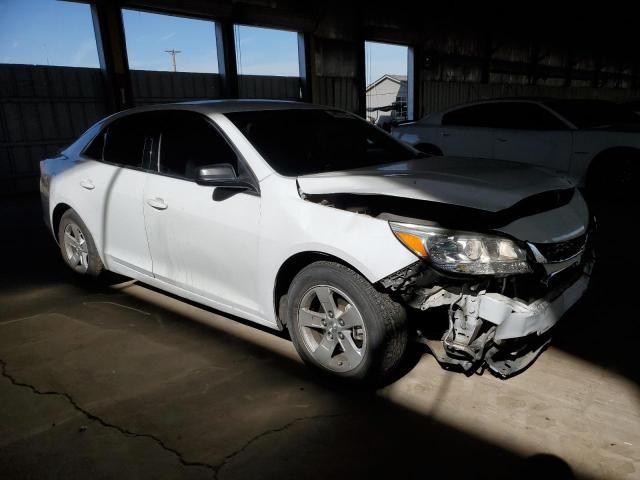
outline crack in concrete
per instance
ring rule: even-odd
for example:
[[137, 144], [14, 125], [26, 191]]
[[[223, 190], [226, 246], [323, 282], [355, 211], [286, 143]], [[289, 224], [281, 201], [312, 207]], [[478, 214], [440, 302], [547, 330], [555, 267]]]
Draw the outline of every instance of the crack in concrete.
[[1, 375], [9, 380], [13, 385], [30, 389], [33, 392], [38, 395], [48, 395], [61, 397], [66, 399], [70, 405], [88, 419], [96, 422], [106, 428], [113, 429], [126, 436], [144, 438], [150, 439], [158, 445], [164, 450], [174, 455], [183, 466], [188, 467], [196, 467], [205, 468], [211, 471], [214, 479], [216, 478], [219, 467], [205, 463], [186, 460], [179, 451], [166, 445], [161, 439], [151, 434], [142, 433], [138, 433], [108, 422], [78, 405], [74, 399], [68, 393], [53, 391], [42, 391], [32, 385], [18, 381], [14, 376], [7, 372], [7, 365], [5, 361], [0, 359]]
[[214, 465], [201, 462], [189, 461], [184, 458], [181, 452], [168, 446], [159, 438], [151, 434], [135, 432], [111, 423], [92, 413], [77, 404], [75, 400], [68, 393], [53, 391], [43, 391], [30, 384], [19, 381], [7, 371], [7, 365], [4, 360], [0, 359], [0, 363], [1, 375], [9, 380], [13, 385], [29, 389], [34, 393], [38, 395], [45, 395], [58, 396], [64, 398], [77, 411], [90, 420], [99, 423], [102, 427], [113, 429], [126, 436], [145, 438], [152, 440], [164, 450], [175, 456], [184, 467], [196, 467], [205, 468], [212, 472], [212, 478], [217, 479], [222, 469], [226, 466], [236, 457], [243, 452], [253, 444], [266, 436], [284, 431], [301, 422], [318, 419], [325, 419], [334, 418], [351, 415], [351, 412], [347, 412], [332, 414], [321, 414], [295, 418], [282, 426], [264, 431], [248, 440], [239, 448], [233, 452], [225, 456], [221, 463]]
[[322, 419], [334, 418], [351, 415], [351, 412], [342, 412], [344, 413], [330, 414], [322, 414], [296, 418], [282, 426], [265, 431], [248, 440], [244, 445], [228, 455], [226, 455], [221, 463], [214, 467], [216, 470], [216, 479], [218, 478], [222, 469], [237, 456], [246, 450], [251, 445], [262, 438], [269, 435], [287, 430], [294, 425], [303, 421]]

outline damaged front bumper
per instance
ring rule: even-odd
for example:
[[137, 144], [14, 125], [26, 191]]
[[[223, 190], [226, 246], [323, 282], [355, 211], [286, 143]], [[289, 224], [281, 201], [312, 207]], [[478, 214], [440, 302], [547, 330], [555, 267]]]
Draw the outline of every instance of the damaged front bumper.
[[431, 352], [443, 367], [462, 369], [466, 374], [481, 373], [486, 368], [499, 377], [507, 378], [527, 368], [551, 341], [549, 331], [560, 319], [584, 294], [588, 287], [593, 265], [593, 256], [584, 254], [552, 272], [547, 272], [547, 280], [558, 274], [553, 285], [541, 297], [528, 301], [483, 289], [479, 287], [445, 288], [437, 286], [417, 290], [408, 304], [413, 307], [423, 311], [446, 306], [449, 327], [441, 338], [433, 338], [419, 330], [417, 340], [428, 346]]
[[497, 326], [493, 341], [499, 341], [523, 337], [533, 334], [541, 335], [550, 329], [583, 295], [587, 289], [589, 284], [592, 263], [589, 263], [575, 281], [567, 288], [556, 288], [542, 298], [528, 304], [524, 302], [512, 299], [497, 293], [485, 293], [479, 296], [479, 317]]

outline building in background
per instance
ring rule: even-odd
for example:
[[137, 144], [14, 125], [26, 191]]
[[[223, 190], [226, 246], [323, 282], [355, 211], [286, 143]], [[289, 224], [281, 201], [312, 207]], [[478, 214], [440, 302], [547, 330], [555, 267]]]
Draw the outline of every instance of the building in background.
[[407, 75], [396, 75], [386, 74], [381, 77], [367, 86], [366, 91], [367, 117], [368, 120], [384, 128], [388, 126], [392, 121], [403, 121], [407, 120]]

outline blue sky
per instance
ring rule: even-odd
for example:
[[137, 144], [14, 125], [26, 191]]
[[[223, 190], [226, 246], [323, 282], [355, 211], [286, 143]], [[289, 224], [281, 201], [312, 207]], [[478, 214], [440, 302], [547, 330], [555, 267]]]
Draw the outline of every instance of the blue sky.
[[238, 74], [299, 76], [298, 51], [298, 41], [296, 32], [269, 29], [238, 25], [235, 28]]
[[175, 49], [181, 51], [176, 55], [177, 71], [217, 73], [218, 71], [215, 37], [215, 26], [213, 22], [188, 18], [156, 14], [131, 10], [123, 10], [123, 19], [129, 64], [131, 69], [162, 71], [172, 70], [171, 56], [165, 50]]
[[372, 42], [365, 42], [366, 83], [368, 85], [385, 74], [407, 75], [407, 63], [408, 49], [406, 46], [402, 46]]
[[13, 63], [99, 67], [99, 62], [89, 6], [51, 0], [0, 0], [0, 63]]
[[[53, 0], [0, 0], [0, 63], [15, 63], [93, 67], [100, 67], [89, 5]], [[172, 67], [171, 57], [165, 50], [174, 49], [182, 51], [177, 56], [177, 71], [202, 72], [218, 72], [214, 23], [208, 21], [128, 10], [123, 10], [123, 17], [129, 62], [132, 69], [169, 71]], [[237, 25], [235, 29], [239, 74], [298, 76], [297, 33], [293, 32]], [[367, 84], [386, 73], [407, 75], [407, 47], [365, 42]]]

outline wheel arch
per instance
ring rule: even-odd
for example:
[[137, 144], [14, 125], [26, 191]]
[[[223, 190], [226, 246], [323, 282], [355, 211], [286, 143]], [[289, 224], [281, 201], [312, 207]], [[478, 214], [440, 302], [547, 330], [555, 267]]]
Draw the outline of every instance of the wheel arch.
[[288, 289], [296, 275], [304, 268], [314, 262], [324, 260], [332, 261], [345, 266], [353, 270], [364, 278], [367, 278], [360, 270], [348, 262], [334, 255], [318, 251], [303, 251], [292, 255], [281, 265], [276, 275], [273, 292], [273, 307], [278, 326], [282, 328], [286, 323], [286, 317], [283, 313], [287, 296]]
[[588, 188], [591, 181], [593, 180], [592, 176], [606, 159], [609, 158], [626, 154], [634, 155], [640, 157], [640, 149], [633, 147], [621, 146], [623, 147], [613, 147], [605, 149], [594, 156], [587, 167], [584, 179], [587, 187]]
[[65, 212], [73, 208], [65, 203], [62, 202], [57, 204], [53, 210], [52, 215], [52, 222], [51, 224], [54, 237], [57, 243], [59, 243], [58, 238], [58, 231], [61, 219]]

